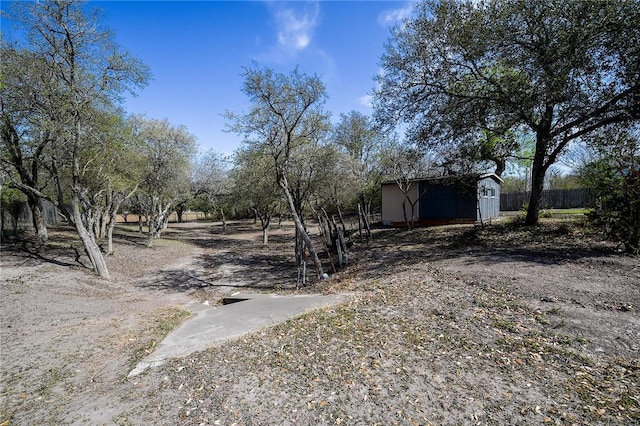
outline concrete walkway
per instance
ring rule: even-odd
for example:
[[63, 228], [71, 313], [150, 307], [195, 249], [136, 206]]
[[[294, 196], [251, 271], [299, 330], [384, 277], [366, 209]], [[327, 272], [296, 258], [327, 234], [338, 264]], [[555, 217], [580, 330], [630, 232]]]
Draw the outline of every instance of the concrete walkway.
[[192, 317], [171, 333], [156, 347], [155, 351], [139, 362], [133, 370], [129, 373], [128, 377], [134, 377], [149, 368], [161, 365], [168, 359], [182, 357], [198, 351], [204, 350], [227, 340], [233, 339], [257, 330], [278, 324], [301, 315], [309, 311], [341, 302], [346, 297], [338, 295], [307, 295], [281, 296], [269, 294], [237, 294], [227, 298], [227, 303], [232, 299], [242, 299], [242, 301], [214, 307], [194, 302], [186, 307], [194, 313]]

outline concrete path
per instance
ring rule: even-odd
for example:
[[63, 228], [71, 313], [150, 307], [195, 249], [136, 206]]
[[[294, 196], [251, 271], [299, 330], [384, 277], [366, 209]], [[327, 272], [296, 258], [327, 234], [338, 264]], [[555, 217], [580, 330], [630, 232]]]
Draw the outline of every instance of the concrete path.
[[183, 357], [197, 351], [201, 351], [227, 340], [235, 338], [263, 328], [275, 325], [296, 317], [311, 310], [338, 303], [344, 300], [344, 296], [336, 295], [323, 296], [319, 295], [306, 295], [282, 296], [267, 294], [237, 294], [226, 299], [246, 299], [238, 302], [214, 307], [198, 303], [191, 304], [186, 307], [193, 312], [193, 316], [171, 333], [156, 347], [155, 351], [146, 357], [129, 373], [128, 377], [134, 377], [149, 368], [161, 365], [167, 360], [173, 358]]

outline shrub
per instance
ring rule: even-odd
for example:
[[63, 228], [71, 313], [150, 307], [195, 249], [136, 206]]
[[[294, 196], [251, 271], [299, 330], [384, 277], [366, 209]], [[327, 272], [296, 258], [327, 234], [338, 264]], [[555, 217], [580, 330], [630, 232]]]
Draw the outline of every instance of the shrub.
[[589, 215], [591, 223], [600, 228], [613, 240], [623, 244], [627, 253], [640, 254], [640, 169], [638, 165], [638, 159], [633, 150], [629, 156], [605, 157], [588, 164], [583, 174], [585, 183], [593, 192], [596, 203], [596, 210]]

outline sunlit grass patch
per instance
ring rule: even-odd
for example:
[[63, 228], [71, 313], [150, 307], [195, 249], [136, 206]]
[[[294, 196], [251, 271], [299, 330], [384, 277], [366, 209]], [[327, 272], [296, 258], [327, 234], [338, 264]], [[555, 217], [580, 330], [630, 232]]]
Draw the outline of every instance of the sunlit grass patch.
[[137, 344], [133, 352], [131, 363], [132, 367], [146, 356], [151, 353], [158, 343], [172, 331], [184, 322], [192, 313], [180, 307], [172, 307], [159, 310], [150, 318], [148, 328], [141, 334], [142, 338], [134, 340]]

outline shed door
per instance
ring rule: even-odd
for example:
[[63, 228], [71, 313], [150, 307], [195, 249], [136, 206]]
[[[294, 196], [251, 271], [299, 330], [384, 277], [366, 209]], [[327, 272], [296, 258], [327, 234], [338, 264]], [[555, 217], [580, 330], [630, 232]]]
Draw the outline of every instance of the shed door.
[[492, 179], [485, 179], [479, 183], [478, 194], [479, 204], [480, 210], [478, 220], [483, 220], [500, 216], [499, 215], [500, 185]]
[[423, 194], [420, 200], [420, 219], [426, 220], [431, 219], [455, 219], [457, 216], [458, 204], [455, 193], [452, 186], [448, 185], [436, 184], [429, 185], [424, 181], [420, 183], [420, 193]]

